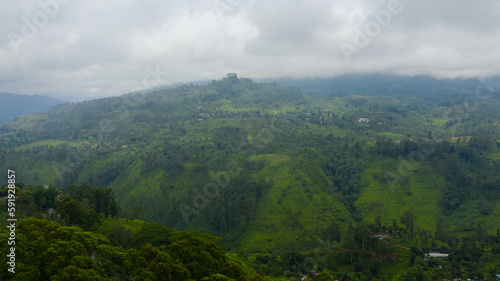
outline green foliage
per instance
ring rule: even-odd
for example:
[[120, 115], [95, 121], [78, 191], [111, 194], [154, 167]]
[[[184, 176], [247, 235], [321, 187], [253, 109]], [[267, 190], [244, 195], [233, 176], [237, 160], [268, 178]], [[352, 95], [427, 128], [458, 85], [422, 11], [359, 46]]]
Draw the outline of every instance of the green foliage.
[[205, 277], [200, 280], [205, 281], [231, 281], [235, 279], [231, 279], [221, 274], [216, 274], [209, 277]]
[[135, 248], [142, 248], [145, 244], [149, 243], [154, 246], [158, 247], [162, 245], [166, 245], [166, 246], [170, 245], [176, 236], [176, 232], [173, 230], [156, 223], [148, 223], [143, 225], [143, 226], [138, 232], [133, 235], [132, 239], [131, 246]]
[[[192, 232], [185, 232], [175, 233], [172, 243], [168, 245], [162, 245], [158, 248], [148, 243], [138, 249], [125, 249], [120, 246], [112, 246], [109, 240], [103, 235], [84, 231], [78, 227], [66, 227], [54, 222], [41, 219], [29, 218], [20, 221], [17, 226], [16, 233], [17, 270], [15, 278], [25, 280], [115, 280], [116, 277], [122, 278], [138, 278], [142, 280], [201, 280], [209, 275], [210, 280], [246, 280], [247, 276], [251, 280], [260, 280], [258, 275], [249, 275], [240, 264], [227, 258], [224, 250], [214, 237]], [[0, 242], [6, 244], [7, 236], [0, 236]], [[2, 248], [2, 254], [6, 253], [7, 249]]]
[[133, 232], [125, 227], [122, 223], [116, 222], [112, 224], [107, 236], [113, 244], [118, 245], [124, 248], [126, 248], [131, 244], [132, 240]]
[[317, 279], [315, 280], [320, 281], [332, 281], [334, 280], [332, 276], [328, 273], [326, 272], [322, 272], [317, 275]]
[[404, 227], [405, 233], [408, 234], [413, 234], [415, 225], [416, 217], [412, 212], [408, 211], [407, 211], [401, 215], [400, 220], [401, 223]]
[[192, 277], [196, 279], [212, 275], [223, 269], [224, 265], [226, 262], [226, 258], [223, 251], [214, 242], [205, 240], [195, 236], [189, 232], [183, 232], [177, 240], [168, 247], [172, 253], [174, 258], [180, 259], [183, 263], [187, 265], [187, 269], [192, 273]]
[[[63, 223], [64, 227], [33, 221], [21, 227], [32, 229], [35, 236], [22, 230], [19, 238], [29, 237], [38, 243], [21, 258], [28, 261], [16, 278], [54, 280], [103, 279], [176, 280], [211, 278], [261, 280], [263, 275], [296, 277], [305, 260], [316, 260], [312, 267], [326, 278], [345, 280], [437, 280], [491, 275], [498, 267], [498, 228], [500, 188], [500, 164], [497, 96], [479, 101], [477, 111], [460, 112], [461, 103], [476, 85], [468, 80], [450, 83], [420, 77], [413, 80], [391, 78], [387, 87], [378, 84], [377, 79], [365, 78], [378, 85], [377, 91], [357, 83], [345, 88], [354, 80], [347, 78], [322, 96], [304, 94], [296, 88], [283, 88], [274, 83], [260, 84], [231, 75], [204, 86], [187, 86], [139, 95], [133, 94], [75, 104], [59, 105], [44, 113], [22, 117], [0, 127], [1, 169], [15, 169], [24, 183], [16, 191], [20, 217], [35, 216]], [[192, 231], [179, 232], [175, 230], [195, 229], [224, 237], [224, 245], [235, 252], [258, 253], [252, 264], [254, 271], [243, 269], [242, 262], [227, 259], [219, 239]], [[431, 250], [456, 253], [446, 261], [423, 260], [423, 253]], [[151, 220], [158, 223], [142, 223], [135, 226], [118, 218]], [[76, 226], [108, 236], [88, 237]], [[310, 253], [318, 247], [327, 252], [324, 260]], [[374, 239], [372, 233], [391, 233], [392, 239]], [[370, 118], [368, 123], [359, 122], [359, 118]], [[8, 194], [4, 187], [2, 197]]]

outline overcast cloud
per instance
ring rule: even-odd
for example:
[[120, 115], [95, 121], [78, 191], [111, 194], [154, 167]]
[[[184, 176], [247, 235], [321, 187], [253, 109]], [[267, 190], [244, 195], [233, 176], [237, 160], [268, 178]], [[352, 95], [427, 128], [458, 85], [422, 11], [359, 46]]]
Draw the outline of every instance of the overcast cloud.
[[105, 1], [46, 0], [36, 1], [0, 1], [0, 91], [24, 94], [44, 94], [61, 98], [76, 96], [94, 97], [120, 94], [160, 84], [219, 79], [229, 72], [236, 72], [239, 76], [252, 78], [289, 77], [332, 77], [340, 74], [380, 72], [405, 75], [426, 74], [442, 77], [466, 77], [500, 75], [500, 2], [491, 0], [475, 1], [465, 0], [419, 1], [403, 0], [374, 1], [370, 0], [265, 0], [214, 0], [156, 1], [109, 0]]

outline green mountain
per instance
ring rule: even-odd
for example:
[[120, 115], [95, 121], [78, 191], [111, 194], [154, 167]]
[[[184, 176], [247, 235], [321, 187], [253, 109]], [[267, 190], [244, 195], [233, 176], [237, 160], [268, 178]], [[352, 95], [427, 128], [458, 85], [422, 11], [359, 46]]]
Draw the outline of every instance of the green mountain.
[[[67, 193], [52, 186], [27, 187], [19, 184], [8, 186], [2, 189], [1, 194], [12, 194], [12, 190], [16, 190], [16, 212], [9, 208], [9, 223], [0, 229], [0, 243], [11, 246], [1, 248], [2, 257], [7, 257], [7, 261], [2, 263], [2, 280], [187, 280], [211, 281], [216, 280], [269, 280], [268, 276], [263, 278], [243, 257], [229, 253], [221, 246], [221, 238], [190, 230], [180, 232], [154, 223], [120, 218], [120, 213], [112, 190], [108, 188], [95, 188], [89, 185], [69, 186]], [[17, 220], [12, 220], [13, 211]], [[4, 212], [1, 217], [5, 220]]]
[[[387, 232], [402, 239], [403, 247], [419, 249], [438, 249], [441, 245], [479, 232], [494, 237], [500, 227], [500, 200], [499, 99], [498, 90], [475, 91], [482, 82], [478, 80], [464, 80], [458, 83], [427, 78], [392, 78], [379, 82], [384, 86], [378, 90], [343, 89], [341, 93], [305, 94], [296, 87], [281, 87], [274, 83], [259, 83], [232, 74], [206, 85], [183, 86], [144, 94], [128, 94], [123, 96], [55, 106], [43, 113], [22, 116], [0, 127], [0, 168], [16, 170], [18, 180], [29, 186], [49, 184], [62, 188], [83, 183], [112, 189], [125, 217], [150, 220], [178, 230], [194, 229], [223, 237], [228, 250], [244, 253], [309, 253], [325, 241], [342, 244], [344, 248], [374, 251], [378, 244], [365, 244], [366, 239], [353, 233]], [[415, 87], [403, 92], [399, 90], [411, 84]]]
[[52, 106], [58, 104], [63, 103], [64, 101], [44, 96], [38, 95], [22, 95], [6, 93], [0, 92], [0, 100], [2, 101], [0, 104], [0, 123], [5, 123], [11, 120], [16, 117], [26, 114], [30, 114], [45, 111]]

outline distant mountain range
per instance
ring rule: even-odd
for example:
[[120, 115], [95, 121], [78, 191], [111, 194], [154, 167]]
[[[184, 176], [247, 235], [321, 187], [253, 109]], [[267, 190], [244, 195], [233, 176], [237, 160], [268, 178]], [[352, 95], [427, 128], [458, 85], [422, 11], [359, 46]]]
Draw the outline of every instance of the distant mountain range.
[[6, 123], [16, 117], [26, 114], [30, 114], [45, 111], [54, 105], [59, 104], [65, 102], [65, 101], [44, 96], [38, 95], [23, 95], [8, 93], [0, 92], [0, 123]]

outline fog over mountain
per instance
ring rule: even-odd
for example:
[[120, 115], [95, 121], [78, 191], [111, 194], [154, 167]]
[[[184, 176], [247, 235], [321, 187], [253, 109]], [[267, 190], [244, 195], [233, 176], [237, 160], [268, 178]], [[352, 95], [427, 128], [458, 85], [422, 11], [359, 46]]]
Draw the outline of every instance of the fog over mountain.
[[0, 91], [26, 94], [45, 94], [61, 98], [72, 96], [91, 98], [119, 94], [166, 84], [216, 79], [232, 71], [252, 79], [290, 77], [296, 78], [319, 77], [332, 77], [343, 74], [362, 73], [381, 73], [403, 75], [428, 75], [440, 77], [480, 77], [498, 75], [500, 56], [497, 50], [500, 38], [500, 5], [498, 1], [412, 1], [406, 0], [370, 1], [366, 0], [270, 1], [215, 0], [205, 1], [128, 1], [85, 2], [54, 0], [40, 2], [23, 0], [0, 2], [0, 15], [2, 19], [0, 42]]

